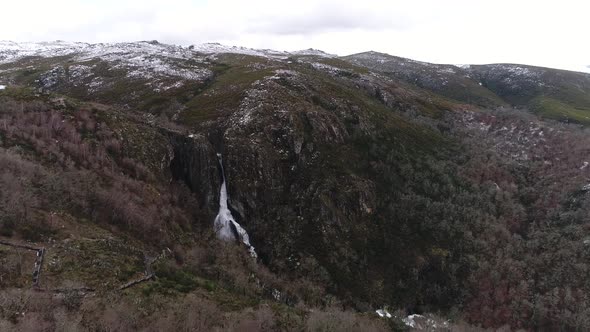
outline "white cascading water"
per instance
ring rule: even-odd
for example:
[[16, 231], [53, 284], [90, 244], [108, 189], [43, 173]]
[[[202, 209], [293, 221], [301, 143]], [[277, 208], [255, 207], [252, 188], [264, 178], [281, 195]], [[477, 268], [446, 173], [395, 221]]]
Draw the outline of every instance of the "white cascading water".
[[241, 242], [245, 244], [248, 248], [250, 255], [255, 258], [257, 257], [254, 247], [250, 244], [248, 235], [245, 229], [235, 221], [228, 207], [228, 199], [226, 181], [221, 154], [217, 154], [222, 173], [222, 183], [220, 191], [220, 196], [219, 211], [214, 222], [214, 227], [218, 238], [227, 241], [235, 241], [237, 236]]

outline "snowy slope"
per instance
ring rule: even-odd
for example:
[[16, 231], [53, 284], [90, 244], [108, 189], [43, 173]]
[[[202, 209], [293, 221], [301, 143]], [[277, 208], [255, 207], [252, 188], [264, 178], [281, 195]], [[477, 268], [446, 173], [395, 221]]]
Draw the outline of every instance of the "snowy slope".
[[[9, 41], [0, 41], [0, 65], [4, 65], [7, 73], [31, 66], [40, 67], [39, 62], [47, 58], [51, 69], [41, 75], [39, 80], [41, 88], [52, 89], [58, 86], [58, 82], [68, 82], [74, 86], [89, 86], [92, 93], [98, 92], [101, 88], [110, 86], [111, 79], [102, 75], [99, 62], [106, 62], [110, 71], [122, 70], [127, 78], [143, 80], [156, 92], [182, 87], [188, 82], [205, 81], [213, 76], [210, 65], [220, 54], [241, 54], [262, 57], [282, 61], [293, 55], [331, 56], [321, 51], [310, 49], [291, 53], [271, 50], [262, 50], [211, 43], [198, 45], [184, 46], [163, 44], [156, 41], [148, 41], [117, 43], [100, 43], [96, 44], [58, 41], [48, 42], [30, 42], [20, 43]], [[11, 63], [18, 63], [18, 66], [10, 66]], [[30, 64], [31, 60], [37, 64]]]
[[[70, 66], [74, 78], [83, 78], [91, 74], [95, 65], [86, 65], [86, 62], [93, 60], [100, 60], [108, 62], [111, 69], [126, 69], [128, 77], [152, 79], [157, 78], [170, 78], [186, 80], [201, 80], [211, 75], [210, 71], [205, 67], [206, 59], [193, 51], [180, 46], [159, 44], [154, 42], [119, 43], [107, 44], [70, 43], [61, 41], [34, 43], [18, 43], [7, 41], [0, 41], [0, 64], [13, 63], [28, 57], [52, 58], [59, 57], [70, 57], [71, 62], [80, 63], [75, 66]], [[56, 67], [47, 75], [59, 74], [61, 67]]]
[[290, 52], [270, 50], [266, 49], [262, 50], [235, 46], [228, 46], [217, 43], [209, 43], [187, 46], [171, 45], [155, 42], [105, 43], [91, 44], [87, 43], [58, 41], [50, 42], [28, 42], [20, 43], [9, 41], [0, 41], [0, 64], [16, 61], [25, 57], [50, 57], [74, 55], [79, 59], [106, 58], [111, 60], [117, 56], [129, 56], [133, 54], [139, 54], [165, 56], [175, 58], [186, 59], [201, 55], [229, 53], [250, 55], [280, 59], [286, 58], [292, 55], [312, 55], [328, 57], [335, 57], [320, 50], [312, 49]]

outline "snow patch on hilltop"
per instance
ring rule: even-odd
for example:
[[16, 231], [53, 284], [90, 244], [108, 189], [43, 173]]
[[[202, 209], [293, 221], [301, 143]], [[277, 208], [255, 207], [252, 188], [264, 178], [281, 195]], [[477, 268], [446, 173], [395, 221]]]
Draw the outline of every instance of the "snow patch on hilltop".
[[325, 57], [335, 57], [338, 55], [329, 54], [320, 50], [310, 48], [310, 49], [294, 51], [293, 52], [270, 50], [272, 49], [258, 49], [236, 46], [228, 46], [217, 43], [203, 43], [205, 44], [192, 45], [188, 48], [196, 52], [207, 54], [221, 54], [225, 53], [236, 54], [242, 54], [256, 56], [279, 59], [285, 59], [294, 55], [305, 55]]
[[[50, 58], [64, 56], [70, 56], [73, 61], [82, 63], [98, 59], [109, 63], [111, 69], [127, 69], [129, 77], [150, 79], [167, 77], [193, 81], [206, 79], [212, 75], [211, 71], [205, 68], [216, 55], [225, 53], [242, 54], [282, 60], [294, 55], [313, 55], [325, 57], [331, 57], [335, 56], [313, 49], [291, 52], [269, 50], [265, 49], [261, 50], [243, 47], [227, 46], [217, 43], [209, 43], [189, 46], [169, 45], [156, 42], [106, 43], [91, 44], [87, 43], [58, 41], [34, 43], [30, 42], [20, 43], [9, 41], [0, 41], [0, 64], [15, 62], [28, 57]], [[82, 75], [88, 74], [81, 67], [76, 67], [75, 71]], [[157, 87], [163, 89], [167, 87]]]
[[228, 46], [217, 43], [204, 43], [206, 44], [193, 45], [189, 46], [189, 49], [199, 53], [210, 54], [221, 54], [225, 53], [240, 54], [256, 56], [264, 57], [285, 58], [289, 56], [289, 53], [265, 49], [266, 50], [261, 50], [243, 47], [235, 46]]
[[33, 42], [18, 43], [10, 41], [0, 41], [0, 64], [16, 61], [22, 58], [31, 56], [50, 57], [64, 56], [80, 52], [91, 44], [83, 43], [75, 43], [60, 41], [31, 43]]
[[308, 49], [291, 52], [292, 55], [298, 55], [317, 56], [329, 58], [337, 57], [338, 56], [334, 54], [330, 54], [323, 51], [316, 49], [310, 48]]
[[108, 62], [108, 70], [124, 70], [127, 77], [134, 79], [142, 79], [149, 80], [148, 84], [156, 91], [166, 90], [184, 85], [186, 81], [202, 81], [214, 75], [206, 66], [210, 63], [207, 57], [186, 47], [149, 42], [92, 44], [84, 43], [71, 43], [58, 41], [49, 43], [20, 43], [1, 41], [0, 46], [0, 64], [15, 62], [27, 57], [51, 58], [65, 56], [73, 64], [68, 66], [57, 65], [41, 75], [40, 80], [44, 88], [50, 88], [62, 80], [66, 80], [75, 86], [88, 85], [96, 92], [105, 81], [97, 70], [97, 60]]

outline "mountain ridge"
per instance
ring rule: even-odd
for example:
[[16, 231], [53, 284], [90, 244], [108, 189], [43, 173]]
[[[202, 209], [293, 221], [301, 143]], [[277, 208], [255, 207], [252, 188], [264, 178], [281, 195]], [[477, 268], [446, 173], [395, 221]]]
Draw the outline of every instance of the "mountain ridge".
[[[60, 40], [53, 41], [33, 42], [16, 42], [8, 40], [0, 40], [0, 49], [4, 50], [19, 51], [23, 51], [42, 50], [43, 48], [52, 49], [83, 48], [83, 47], [100, 46], [106, 47], [119, 45], [144, 43], [149, 44], [158, 44], [173, 47], [191, 48], [197, 52], [206, 53], [232, 53], [254, 55], [276, 56], [303, 55], [315, 55], [329, 57], [336, 57], [343, 58], [357, 56], [365, 54], [378, 54], [390, 57], [394, 57], [401, 60], [437, 66], [453, 66], [461, 68], [463, 66], [499, 65], [524, 66], [551, 69], [557, 69], [548, 66], [539, 66], [515, 63], [496, 63], [494, 62], [482, 64], [462, 64], [440, 63], [433, 63], [425, 61], [415, 60], [373, 50], [345, 55], [339, 55], [327, 53], [321, 50], [311, 48], [293, 51], [282, 51], [267, 49], [258, 49], [239, 46], [230, 46], [215, 42], [209, 42], [198, 44], [188, 44], [186, 45], [161, 43], [155, 40], [151, 41], [119, 42], [94, 43], [78, 42], [68, 42]], [[559, 69], [560, 70], [584, 73], [590, 73], [590, 64], [579, 70]], [[78, 49], [70, 51], [73, 53], [80, 50]]]

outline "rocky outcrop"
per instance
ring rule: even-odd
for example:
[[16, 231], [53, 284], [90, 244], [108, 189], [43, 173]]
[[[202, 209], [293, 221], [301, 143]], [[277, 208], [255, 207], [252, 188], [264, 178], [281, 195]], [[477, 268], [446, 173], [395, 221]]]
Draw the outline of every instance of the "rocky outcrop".
[[207, 138], [202, 134], [193, 134], [185, 135], [174, 132], [168, 133], [172, 149], [172, 155], [169, 161], [169, 165], [172, 178], [176, 180], [183, 181], [197, 196], [201, 206], [198, 208], [204, 208], [212, 212], [216, 210], [219, 195], [218, 190], [221, 184], [220, 177], [220, 171], [217, 162], [215, 148]]

